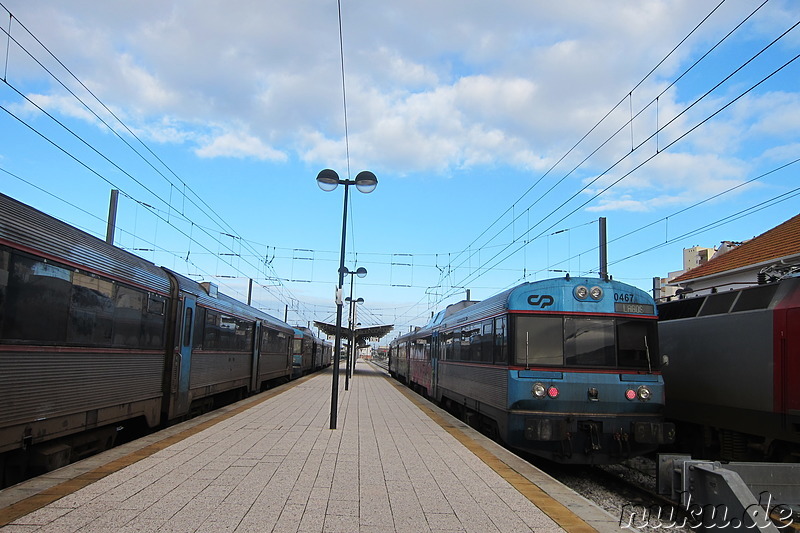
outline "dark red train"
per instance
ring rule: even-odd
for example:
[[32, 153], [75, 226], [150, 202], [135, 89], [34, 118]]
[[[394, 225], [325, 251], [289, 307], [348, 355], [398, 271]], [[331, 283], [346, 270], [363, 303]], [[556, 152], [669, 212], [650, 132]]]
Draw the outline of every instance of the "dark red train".
[[658, 305], [661, 352], [669, 358], [669, 364], [662, 369], [666, 388], [666, 417], [677, 422], [677, 437], [683, 451], [690, 451], [695, 457], [737, 461], [757, 460], [800, 461], [800, 273], [797, 266], [783, 266], [783, 274], [751, 287], [680, 299]]

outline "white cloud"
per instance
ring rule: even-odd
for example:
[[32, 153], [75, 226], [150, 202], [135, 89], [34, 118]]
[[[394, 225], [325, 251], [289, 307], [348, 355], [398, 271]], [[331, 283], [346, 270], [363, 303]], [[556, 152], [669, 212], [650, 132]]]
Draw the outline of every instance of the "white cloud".
[[[716, 5], [692, 0], [591, 3], [576, 0], [553, 3], [483, 2], [429, 2], [414, 0], [401, 5], [343, 4], [342, 18], [349, 140], [353, 157], [397, 173], [430, 172], [448, 174], [463, 168], [485, 165], [542, 171], [566, 152]], [[201, 157], [252, 157], [282, 162], [294, 157], [310, 163], [328, 163], [344, 158], [342, 78], [336, 6], [327, 4], [202, 1], [190, 4], [150, 1], [97, 6], [97, 2], [11, 1], [8, 7], [48, 43], [103, 100], [133, 119], [136, 128], [158, 141], [195, 143], [210, 129], [226, 132], [201, 142], [195, 153]], [[704, 26], [702, 31], [676, 53], [579, 147], [570, 161], [579, 161], [620, 127], [622, 131], [587, 163], [588, 172], [600, 172], [684, 109], [706, 84], [723, 76], [694, 77], [658, 98], [627, 130], [624, 124], [640, 107], [650, 102], [699, 50], [718, 39], [752, 7], [726, 4]], [[674, 147], [710, 159], [739, 161], [759, 135], [775, 136], [782, 144], [796, 141], [799, 91], [788, 89], [749, 97]], [[676, 139], [734, 93], [734, 87], [724, 87], [659, 134], [659, 149]], [[767, 11], [746, 37], [755, 41], [759, 31], [774, 30], [779, 17]], [[67, 109], [39, 86], [39, 98], [77, 118], [81, 109]], [[30, 73], [18, 52], [12, 54], [11, 75]], [[629, 190], [649, 186], [644, 179], [625, 179]], [[718, 58], [734, 63], [742, 59], [725, 48]], [[798, 11], [795, 5], [784, 3], [777, 11]]]
[[246, 158], [254, 158], [262, 160], [285, 161], [288, 156], [266, 145], [257, 138], [242, 132], [228, 132], [203, 140], [201, 146], [194, 151], [201, 158], [223, 157]]

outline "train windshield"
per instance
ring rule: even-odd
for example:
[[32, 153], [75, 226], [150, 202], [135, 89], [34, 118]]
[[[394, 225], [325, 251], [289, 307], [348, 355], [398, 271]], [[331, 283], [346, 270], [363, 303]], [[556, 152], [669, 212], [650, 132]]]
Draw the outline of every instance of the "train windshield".
[[656, 369], [659, 362], [658, 352], [657, 321], [601, 317], [579, 317], [535, 316], [515, 316], [514, 341], [514, 364], [528, 366], [549, 366], [623, 368], [649, 370]]

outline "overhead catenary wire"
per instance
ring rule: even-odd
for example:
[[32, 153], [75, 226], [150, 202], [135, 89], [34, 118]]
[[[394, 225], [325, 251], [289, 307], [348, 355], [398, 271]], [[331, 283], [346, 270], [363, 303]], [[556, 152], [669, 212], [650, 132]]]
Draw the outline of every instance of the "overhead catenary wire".
[[[665, 150], [677, 143], [695, 130], [732, 105], [744, 96], [795, 61], [800, 58], [800, 54], [798, 54], [755, 84], [750, 87], [710, 115], [668, 144], [665, 148]], [[625, 173], [600, 191], [565, 215], [552, 225], [541, 232], [537, 237], [542, 235], [591, 202], [656, 157], [657, 157], [664, 151], [653, 154], [640, 163], [635, 165], [633, 169]], [[523, 247], [520, 246], [495, 263], [495, 265], [507, 259]], [[498, 258], [502, 252], [501, 251], [486, 262], [486, 265]], [[576, 193], [566, 201], [560, 205], [558, 209], [566, 205], [566, 203], [576, 197], [578, 193]], [[467, 284], [474, 276], [470, 275], [462, 280], [462, 284]], [[608, 172], [607, 170], [590, 183], [593, 183]], [[648, 138], [654, 137], [655, 133]], [[619, 161], [613, 165], [615, 166], [620, 162]]]
[[[765, 77], [686, 132], [657, 152], [649, 157], [596, 194], [543, 231], [547, 232], [573, 214], [607, 191], [612, 187], [672, 146], [699, 127], [795, 61], [799, 56], [795, 56]], [[692, 108], [765, 51], [779, 41], [800, 24], [798, 21], [714, 86], [669, 121], [658, 127], [657, 131], [646, 137], [636, 148], [642, 147], [656, 136], [658, 132], [663, 131]], [[527, 236], [532, 230], [564, 207], [571, 201], [635, 152], [629, 152], [620, 157], [615, 163], [543, 217], [526, 232], [514, 241]], [[458, 285], [464, 285], [474, 278], [473, 274], [460, 281]], [[502, 252], [502, 251], [483, 263], [488, 264], [495, 260]], [[514, 251], [507, 255], [504, 260], [519, 251], [522, 247], [517, 247]], [[451, 296], [452, 291], [445, 293], [444, 298]], [[622, 130], [621, 127], [615, 134]]]
[[[724, 4], [726, 0], [722, 0], [685, 36], [643, 77], [598, 121], [545, 172], [508, 208], [485, 229], [463, 250], [453, 257], [453, 261], [457, 260], [461, 255], [465, 253], [482, 237], [493, 227], [501, 221], [506, 214], [513, 211], [514, 207], [549, 175], [627, 100], [632, 104], [631, 97], [632, 93], [654, 74], [662, 64], [666, 61]], [[565, 175], [527, 207], [525, 213], [543, 199], [578, 168], [610, 141], [619, 132], [615, 132], [573, 169]], [[768, 2], [770, 0], [765, 1], [753, 11], [710, 50], [682, 73], [678, 80], [691, 70], [714, 49]], [[507, 228], [523, 215], [521, 213], [505, 226], [495, 233], [494, 238]], [[631, 124], [634, 117], [627, 123]]]
[[[707, 51], [688, 68], [683, 72], [665, 89], [652, 100], [657, 104], [660, 97], [671, 87], [675, 84], [688, 73], [688, 71], [694, 68], [706, 57], [724, 41], [728, 38], [747, 21], [760, 9], [768, 2], [765, 1], [758, 6], [746, 17], [742, 20], [711, 48]], [[745, 63], [738, 67], [731, 75], [731, 76], [743, 68], [759, 55], [765, 50], [781, 39], [796, 27], [797, 24], [794, 24], [777, 38]], [[742, 95], [752, 90], [762, 83], [797, 59], [796, 57], [787, 62], [782, 66], [774, 71], [768, 76], [763, 79], [758, 83], [740, 95], [736, 100], [742, 97]], [[459, 289], [455, 288], [448, 291], [442, 291], [441, 295], [436, 300], [432, 305], [435, 306], [456, 294]], [[462, 279], [456, 282], [456, 281], [451, 282], [452, 285], [462, 286], [470, 283], [481, 275], [474, 273]], [[514, 209], [518, 201], [508, 208], [505, 213], [494, 222], [486, 229], [481, 234], [478, 238], [471, 243], [465, 250], [469, 250], [470, 247], [493, 226], [506, 214]], [[480, 271], [483, 272], [496, 268], [499, 262], [491, 263], [493, 259], [497, 257], [497, 254], [494, 257], [484, 261], [483, 263], [485, 267]], [[452, 267], [452, 262], [440, 267], [442, 275], [455, 271], [456, 269]], [[543, 230], [542, 234], [551, 229], [577, 211], [577, 209], [572, 211], [566, 216], [562, 218], [547, 229]], [[659, 122], [657, 122], [657, 126], [654, 135], [655, 136], [662, 132], [669, 123], [663, 125]], [[694, 128], [698, 127], [710, 119], [715, 115], [722, 111], [720, 108], [717, 112], [707, 118]], [[632, 123], [630, 121], [622, 127], [609, 138], [612, 138], [626, 127]], [[607, 187], [598, 194], [593, 196], [592, 200], [597, 198], [601, 194], [607, 191], [611, 187]], [[519, 247], [505, 257], [507, 258], [518, 252], [523, 247]], [[517, 240], [525, 238], [531, 232], [529, 231], [515, 239]], [[541, 180], [538, 180], [523, 196], [529, 193]], [[657, 148], [657, 152], [660, 152], [668, 148], [669, 146], [665, 147], [659, 146]], [[554, 165], [545, 173], [548, 174], [554, 169], [556, 165]], [[589, 202], [580, 205], [578, 209], [585, 207]], [[552, 211], [551, 214], [542, 218], [545, 220], [552, 215]], [[632, 117], [634, 118], [643, 112], [641, 111]], [[513, 219], [516, 221], [522, 214], [522, 213]], [[559, 209], [564, 206], [566, 202], [557, 208]], [[501, 233], [502, 230], [494, 235], [495, 237]], [[578, 144], [583, 141], [586, 137], [585, 135]], [[525, 210], [523, 213], [527, 215], [529, 211]], [[734, 102], [730, 102], [725, 107], [729, 106]], [[722, 1], [715, 9], [716, 10], [723, 2]], [[692, 131], [684, 133], [684, 136], [690, 133]], [[620, 182], [618, 180], [610, 186]], [[444, 279], [441, 275], [440, 277], [440, 281]], [[575, 198], [574, 194], [570, 199]], [[694, 32], [700, 24], [693, 30]], [[559, 163], [564, 159], [559, 159]], [[525, 242], [530, 242], [527, 238]], [[653, 138], [653, 135], [647, 139]], [[625, 98], [620, 101], [624, 102]], [[703, 20], [707, 20], [708, 16]], [[537, 203], [541, 198], [537, 199]], [[421, 303], [421, 299], [417, 304]], [[674, 142], [669, 145], [675, 144]], [[642, 146], [644, 143], [640, 143]], [[529, 240], [535, 240], [534, 238]], [[512, 221], [509, 225], [514, 222]], [[605, 174], [604, 172], [601, 176]], [[554, 213], [557, 209], [553, 211]], [[652, 70], [650, 74], [652, 74]]]
[[[199, 211], [205, 215], [212, 214], [216, 219], [208, 217], [230, 233], [236, 232], [206, 203], [160, 158], [105, 104], [35, 35], [0, 2], [0, 7], [9, 13], [9, 21], [14, 20], [29, 35], [107, 112], [165, 168], [178, 179], [184, 191], [188, 189], [206, 208]], [[49, 69], [15, 38], [11, 35], [11, 21], [7, 29], [1, 30], [6, 34], [8, 43], [6, 54], [8, 56], [12, 42], [22, 50], [51, 77], [132, 151], [145, 162], [159, 175], [177, 190], [181, 189], [127, 141], [82, 99], [63, 82], [53, 71]], [[168, 207], [167, 213], [175, 213], [188, 222], [192, 223], [181, 210], [174, 209], [171, 202], [163, 198], [112, 160], [83, 139], [72, 130], [19, 91], [8, 79], [8, 59], [6, 59], [3, 82], [11, 89], [79, 140], [90, 149]], [[63, 147], [11, 112], [3, 106], [2, 109], [69, 157], [114, 188], [119, 190], [130, 199], [145, 207], [153, 207], [140, 200], [136, 200], [134, 195], [127, 192]], [[168, 216], [160, 219], [187, 236], [170, 221]], [[288, 288], [282, 285], [278, 298], [284, 298], [280, 293], [289, 293]], [[190, 202], [199, 208], [191, 197]], [[217, 239], [218, 245], [226, 245]], [[210, 233], [208, 237], [216, 240]], [[185, 191], [182, 196], [186, 198]]]

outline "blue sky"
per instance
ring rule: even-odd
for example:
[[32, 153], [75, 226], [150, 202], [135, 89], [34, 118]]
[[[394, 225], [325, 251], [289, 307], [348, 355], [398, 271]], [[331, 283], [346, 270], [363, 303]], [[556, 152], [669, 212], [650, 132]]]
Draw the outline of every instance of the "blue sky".
[[800, 5], [791, 0], [766, 2], [705, 0], [476, 2], [472, 1], [341, 2], [343, 62], [336, 1], [114, 1], [2, 0], [2, 60], [5, 83], [0, 85], [0, 191], [103, 238], [110, 188], [121, 189], [116, 244], [154, 262], [204, 281], [217, 281], [222, 291], [245, 300], [249, 278], [254, 280], [253, 304], [294, 324], [333, 320], [344, 190], [325, 193], [314, 182], [318, 171], [331, 167], [344, 178], [369, 168], [379, 178], [378, 188], [368, 196], [351, 189], [346, 264], [369, 270], [354, 292], [365, 300], [359, 319], [362, 325], [393, 324], [402, 332], [469, 292], [479, 300], [524, 281], [598, 271], [598, 217], [607, 218], [610, 274], [649, 291], [653, 278], [681, 269], [682, 248], [749, 239], [798, 214], [800, 138], [800, 37]]

